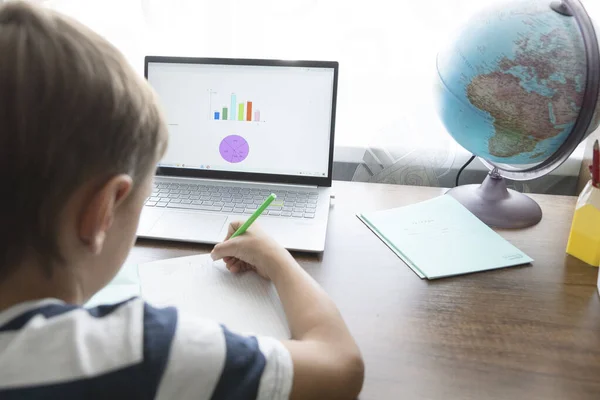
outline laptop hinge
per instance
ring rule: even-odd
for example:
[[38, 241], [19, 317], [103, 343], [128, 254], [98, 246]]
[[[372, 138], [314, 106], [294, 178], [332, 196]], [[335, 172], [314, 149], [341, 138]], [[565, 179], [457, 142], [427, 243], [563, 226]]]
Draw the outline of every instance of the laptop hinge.
[[204, 178], [191, 178], [187, 177], [165, 176], [159, 175], [155, 177], [158, 179], [175, 180], [181, 181], [182, 180], [192, 182], [204, 182], [208, 183], [231, 184], [240, 184], [249, 185], [264, 186], [264, 185], [281, 187], [308, 188], [314, 189], [320, 187], [316, 185], [288, 184], [281, 183], [263, 182], [248, 181], [234, 180], [224, 180]]

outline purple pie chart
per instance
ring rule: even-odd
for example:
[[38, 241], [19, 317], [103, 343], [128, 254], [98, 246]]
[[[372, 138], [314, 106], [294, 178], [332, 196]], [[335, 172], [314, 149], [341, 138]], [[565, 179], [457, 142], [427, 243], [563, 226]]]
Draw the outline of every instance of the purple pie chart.
[[238, 135], [231, 135], [226, 137], [222, 140], [220, 144], [219, 149], [221, 155], [224, 160], [230, 163], [238, 163], [244, 161], [247, 157], [249, 153], [249, 146], [247, 141], [242, 137]]

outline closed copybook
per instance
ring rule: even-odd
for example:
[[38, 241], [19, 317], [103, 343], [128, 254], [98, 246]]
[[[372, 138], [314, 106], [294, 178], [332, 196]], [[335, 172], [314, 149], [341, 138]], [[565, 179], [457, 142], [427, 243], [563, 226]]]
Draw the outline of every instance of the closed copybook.
[[371, 230], [421, 278], [432, 279], [520, 265], [532, 262], [531, 258], [503, 238], [482, 222], [451, 196], [445, 195], [433, 199], [412, 205], [399, 208], [361, 214], [357, 215]]

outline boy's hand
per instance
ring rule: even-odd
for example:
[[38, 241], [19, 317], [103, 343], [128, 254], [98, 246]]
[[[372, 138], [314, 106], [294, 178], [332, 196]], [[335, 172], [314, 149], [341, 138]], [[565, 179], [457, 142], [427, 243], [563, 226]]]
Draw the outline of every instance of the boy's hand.
[[262, 276], [272, 280], [283, 305], [293, 339], [282, 342], [290, 353], [293, 365], [293, 381], [290, 399], [355, 399], [362, 387], [364, 376], [364, 364], [359, 350], [334, 303], [310, 276], [300, 267], [286, 250], [262, 231], [254, 226], [241, 236], [231, 239], [231, 235], [240, 227], [242, 223], [233, 223], [229, 228], [227, 239], [215, 247], [211, 255], [214, 260], [223, 259], [231, 272], [235, 273], [250, 269], [257, 271]]
[[229, 239], [233, 234], [242, 224], [242, 222], [234, 222], [229, 227], [227, 236], [225, 241], [215, 246], [211, 254], [213, 260], [223, 259], [228, 269], [233, 273], [243, 272], [249, 270], [255, 270], [258, 274], [267, 279], [272, 279], [277, 269], [282, 267], [285, 262], [291, 257], [285, 249], [269, 236], [254, 225], [242, 235], [233, 239]]

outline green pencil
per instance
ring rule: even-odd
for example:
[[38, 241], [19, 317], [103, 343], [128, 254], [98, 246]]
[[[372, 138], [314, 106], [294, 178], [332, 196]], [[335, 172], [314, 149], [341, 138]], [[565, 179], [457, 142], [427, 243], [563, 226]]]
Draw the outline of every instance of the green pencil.
[[236, 231], [230, 238], [231, 239], [236, 237], [245, 233], [252, 224], [267, 208], [277, 197], [275, 194], [270, 194], [272, 195], [268, 196], [261, 206], [251, 215], [245, 223], [241, 226]]

